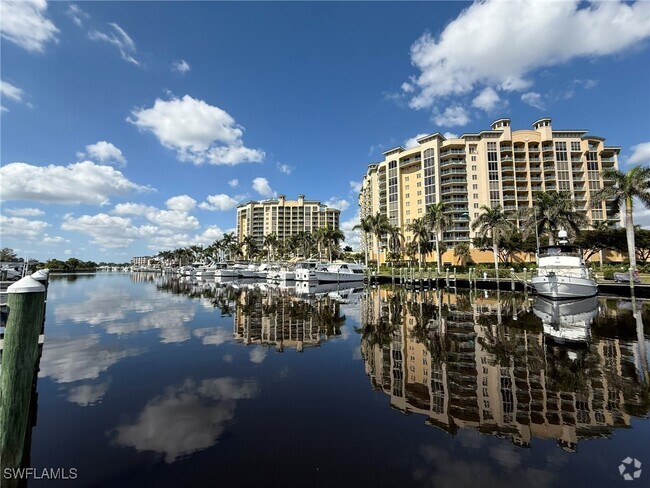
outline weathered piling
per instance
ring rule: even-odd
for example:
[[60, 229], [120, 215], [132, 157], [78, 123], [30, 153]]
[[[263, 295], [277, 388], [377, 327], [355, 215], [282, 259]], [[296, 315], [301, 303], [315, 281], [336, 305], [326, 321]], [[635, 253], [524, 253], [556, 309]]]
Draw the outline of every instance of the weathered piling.
[[45, 287], [45, 295], [43, 313], [43, 318], [41, 326], [41, 334], [45, 333], [44, 332], [45, 321], [47, 302], [47, 294], [49, 283], [49, 269], [40, 269], [30, 276], [40, 283]]
[[447, 289], [449, 286], [449, 268], [446, 268], [446, 274], [445, 279]]
[[515, 274], [514, 276], [515, 271], [514, 268], [510, 268], [511, 287], [511, 291], [515, 292]]
[[0, 465], [3, 473], [6, 468], [20, 468], [22, 458], [29, 413], [29, 409], [34, 373], [38, 358], [38, 339], [43, 321], [45, 294], [45, 287], [29, 275], [8, 287], [8, 315], [2, 357], [2, 365], [0, 373], [0, 390], [2, 394], [0, 398]]

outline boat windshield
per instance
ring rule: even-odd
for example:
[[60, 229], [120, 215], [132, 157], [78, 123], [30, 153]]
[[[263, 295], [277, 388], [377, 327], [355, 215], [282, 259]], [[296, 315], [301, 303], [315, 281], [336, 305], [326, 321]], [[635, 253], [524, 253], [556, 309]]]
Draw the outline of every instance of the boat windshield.
[[579, 248], [575, 246], [563, 245], [558, 245], [556, 246], [552, 246], [544, 247], [540, 248], [539, 253], [539, 257], [554, 256], [575, 256], [580, 257], [581, 253]]

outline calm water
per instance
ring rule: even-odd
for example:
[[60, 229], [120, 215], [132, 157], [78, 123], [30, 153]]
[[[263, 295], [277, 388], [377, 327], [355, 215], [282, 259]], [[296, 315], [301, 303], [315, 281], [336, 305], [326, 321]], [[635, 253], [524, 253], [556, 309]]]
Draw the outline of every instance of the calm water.
[[[31, 481], [28, 486], [238, 486], [331, 487], [464, 486], [493, 487], [524, 482], [526, 487], [594, 486], [650, 486], [650, 397], [647, 382], [650, 309], [644, 307], [645, 331], [629, 300], [595, 299], [556, 307], [523, 295], [433, 291], [416, 294], [402, 290], [270, 289], [181, 283], [144, 275], [107, 274], [50, 279], [45, 340], [37, 387], [37, 414], [31, 434], [30, 466], [77, 468], [76, 481]], [[627, 455], [644, 463], [640, 479], [626, 483], [617, 468]]]

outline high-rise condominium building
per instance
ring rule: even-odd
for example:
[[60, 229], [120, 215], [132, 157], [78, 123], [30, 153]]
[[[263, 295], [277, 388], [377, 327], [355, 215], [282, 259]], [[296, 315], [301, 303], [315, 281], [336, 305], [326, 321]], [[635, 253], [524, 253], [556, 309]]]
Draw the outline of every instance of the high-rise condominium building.
[[285, 195], [279, 195], [277, 200], [268, 200], [260, 202], [252, 201], [237, 206], [237, 223], [236, 234], [240, 243], [247, 236], [253, 236], [261, 248], [265, 236], [275, 233], [282, 241], [302, 231], [313, 232], [322, 227], [328, 227], [339, 230], [340, 210], [328, 207], [318, 201], [306, 200], [304, 195], [299, 195], [297, 200], [286, 200]]
[[[443, 239], [449, 247], [460, 241], [469, 241], [476, 236], [469, 226], [480, 213], [483, 205], [490, 207], [500, 205], [507, 211], [515, 211], [523, 207], [532, 207], [536, 193], [547, 191], [569, 192], [575, 203], [575, 208], [590, 221], [618, 221], [616, 209], [609, 207], [603, 202], [591, 201], [592, 193], [610, 183], [602, 179], [601, 170], [618, 166], [617, 159], [621, 147], [606, 146], [602, 137], [588, 135], [586, 130], [553, 130], [550, 118], [542, 118], [533, 123], [532, 130], [512, 130], [508, 117], [493, 121], [491, 129], [462, 135], [456, 139], [447, 139], [437, 132], [417, 139], [418, 146], [411, 148], [397, 147], [384, 152], [384, 161], [370, 164], [364, 177], [359, 197], [361, 216], [374, 215], [378, 212], [385, 214], [391, 224], [401, 229], [407, 242], [413, 238], [407, 227], [413, 220], [424, 216], [428, 205], [444, 202], [454, 223], [444, 231]], [[374, 242], [369, 251], [374, 252]]]

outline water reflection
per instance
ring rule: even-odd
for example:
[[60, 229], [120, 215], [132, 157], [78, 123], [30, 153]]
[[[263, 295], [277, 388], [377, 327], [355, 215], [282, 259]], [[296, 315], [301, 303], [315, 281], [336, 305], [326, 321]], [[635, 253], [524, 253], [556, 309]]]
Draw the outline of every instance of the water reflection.
[[560, 342], [566, 341], [575, 342], [587, 342], [590, 338], [591, 326], [598, 313], [599, 302], [597, 297], [591, 297], [586, 299], [561, 301], [548, 299], [543, 297], [537, 297], [533, 306], [534, 314], [542, 320], [544, 333]]
[[[390, 396], [391, 406], [402, 411], [426, 415], [428, 424], [453, 434], [464, 427], [507, 438], [515, 445], [529, 447], [534, 437], [556, 439], [559, 446], [568, 451], [575, 451], [580, 439], [611, 436], [615, 428], [630, 426], [632, 416], [646, 416], [650, 405], [648, 390], [638, 370], [642, 362], [647, 372], [647, 356], [639, 357], [635, 346], [630, 340], [602, 335], [596, 318], [600, 304], [598, 299], [558, 305], [537, 300], [532, 308], [526, 296], [500, 293], [479, 295], [450, 293], [441, 291], [415, 292], [376, 290], [363, 302], [361, 351], [372, 386]], [[612, 310], [603, 301], [604, 317], [629, 313], [624, 310]], [[626, 326], [618, 333], [629, 333], [635, 322], [627, 315]]]
[[121, 426], [114, 431], [114, 441], [119, 445], [132, 447], [139, 451], [153, 451], [163, 456], [166, 463], [172, 463], [180, 457], [213, 446], [224, 431], [226, 424], [234, 418], [237, 400], [254, 398], [260, 391], [256, 380], [243, 380], [226, 377], [208, 379], [198, 382], [188, 379], [181, 385], [167, 388], [164, 394], [157, 396], [148, 402], [134, 423]]

